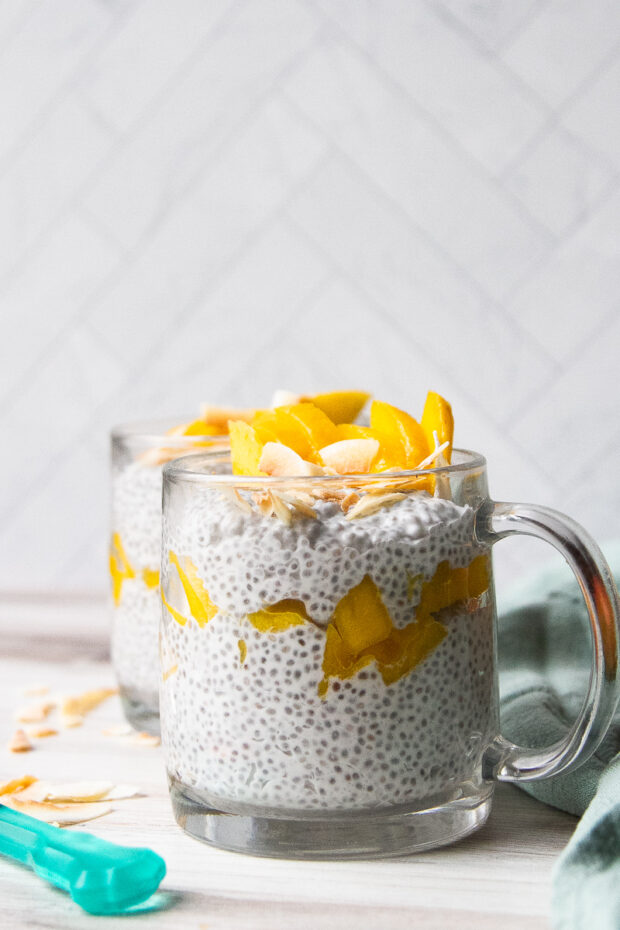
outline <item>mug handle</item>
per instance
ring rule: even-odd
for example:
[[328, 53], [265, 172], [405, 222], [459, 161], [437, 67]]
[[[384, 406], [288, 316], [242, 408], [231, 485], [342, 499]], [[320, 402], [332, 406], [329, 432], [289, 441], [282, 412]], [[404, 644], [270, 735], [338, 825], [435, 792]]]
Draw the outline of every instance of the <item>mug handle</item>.
[[477, 512], [476, 535], [482, 543], [492, 544], [505, 537], [516, 534], [525, 534], [548, 542], [560, 552], [573, 570], [585, 600], [592, 634], [593, 662], [588, 689], [579, 716], [563, 739], [543, 749], [529, 749], [517, 746], [500, 735], [494, 740], [485, 753], [483, 768], [486, 777], [511, 782], [536, 780], [572, 770], [591, 756], [603, 738], [612, 719], [618, 701], [619, 629], [620, 602], [610, 569], [599, 547], [584, 529], [570, 518], [552, 509], [532, 504], [488, 502]]

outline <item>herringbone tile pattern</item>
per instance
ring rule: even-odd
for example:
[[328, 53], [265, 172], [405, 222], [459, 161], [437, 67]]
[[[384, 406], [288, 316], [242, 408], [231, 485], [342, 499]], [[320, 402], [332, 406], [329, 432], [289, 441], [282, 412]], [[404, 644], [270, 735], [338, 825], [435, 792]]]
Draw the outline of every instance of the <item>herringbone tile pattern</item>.
[[198, 401], [267, 402], [272, 389], [365, 386], [394, 403], [416, 408], [430, 386], [453, 400], [460, 442], [487, 453], [495, 496], [538, 500], [571, 512], [600, 537], [616, 534], [620, 520], [620, 425], [617, 383], [620, 286], [620, 4], [613, 0], [382, 0], [96, 0], [4, 0], [0, 5], [0, 275], [2, 311], [0, 418], [3, 433], [0, 589], [103, 589], [107, 507], [107, 429], [118, 420], [195, 410]]

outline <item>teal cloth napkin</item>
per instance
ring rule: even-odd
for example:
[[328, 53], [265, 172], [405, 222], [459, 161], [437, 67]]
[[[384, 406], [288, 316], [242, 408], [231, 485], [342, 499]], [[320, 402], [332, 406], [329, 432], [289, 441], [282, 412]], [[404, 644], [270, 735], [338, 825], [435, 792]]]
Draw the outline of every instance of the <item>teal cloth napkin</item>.
[[[514, 590], [503, 605], [499, 626], [499, 655], [502, 734], [519, 745], [542, 747], [561, 738], [578, 714], [588, 684], [591, 661], [589, 626], [586, 609], [578, 587], [565, 568], [544, 570]], [[620, 713], [619, 709], [601, 746], [591, 759], [569, 774], [556, 776], [540, 782], [522, 783], [518, 786], [540, 801], [581, 817], [574, 835], [558, 861], [553, 872], [552, 921], [555, 930], [620, 930]], [[603, 547], [617, 584], [620, 580], [620, 541]]]

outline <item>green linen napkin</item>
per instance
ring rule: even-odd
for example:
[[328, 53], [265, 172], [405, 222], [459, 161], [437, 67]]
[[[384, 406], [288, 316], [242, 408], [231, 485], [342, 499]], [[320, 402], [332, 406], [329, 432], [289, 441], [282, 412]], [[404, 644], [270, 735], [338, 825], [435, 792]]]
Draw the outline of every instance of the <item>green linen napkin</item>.
[[[578, 713], [588, 684], [591, 662], [589, 625], [585, 605], [576, 582], [568, 577], [567, 568], [545, 570], [515, 589], [504, 604], [499, 626], [499, 657], [502, 734], [517, 744], [541, 747], [562, 738]], [[593, 757], [571, 773], [538, 782], [522, 783], [518, 786], [546, 804], [582, 817], [573, 837], [555, 866], [553, 877], [552, 921], [557, 930], [620, 930], [620, 713], [618, 709], [605, 739]], [[603, 547], [617, 584], [620, 580], [620, 541]]]

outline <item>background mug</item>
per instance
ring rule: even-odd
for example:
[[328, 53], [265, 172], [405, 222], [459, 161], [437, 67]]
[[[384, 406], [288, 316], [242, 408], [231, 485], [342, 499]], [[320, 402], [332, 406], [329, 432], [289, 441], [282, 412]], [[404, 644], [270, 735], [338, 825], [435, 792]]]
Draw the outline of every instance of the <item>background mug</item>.
[[[618, 695], [618, 596], [599, 548], [573, 520], [542, 507], [491, 502], [483, 456], [455, 449], [451, 466], [421, 471], [352, 476], [285, 478], [232, 476], [227, 453], [188, 456], [164, 466], [160, 707], [163, 740], [175, 817], [186, 832], [215, 846], [262, 855], [325, 859], [395, 855], [452, 842], [480, 827], [489, 816], [495, 780], [539, 779], [570, 770], [594, 751], [608, 726]], [[574, 571], [586, 601], [592, 629], [592, 675], [581, 713], [564, 739], [546, 749], [526, 750], [502, 738], [499, 728], [495, 613], [491, 545], [514, 532], [546, 539], [562, 553]]]
[[140, 422], [118, 426], [111, 433], [111, 526], [109, 558], [112, 621], [111, 654], [125, 717], [137, 729], [159, 734], [158, 684], [159, 680], [158, 634], [161, 611], [160, 594], [162, 467], [165, 462], [205, 447], [220, 449], [228, 444], [228, 437], [178, 435], [178, 424], [188, 422], [191, 417]]

